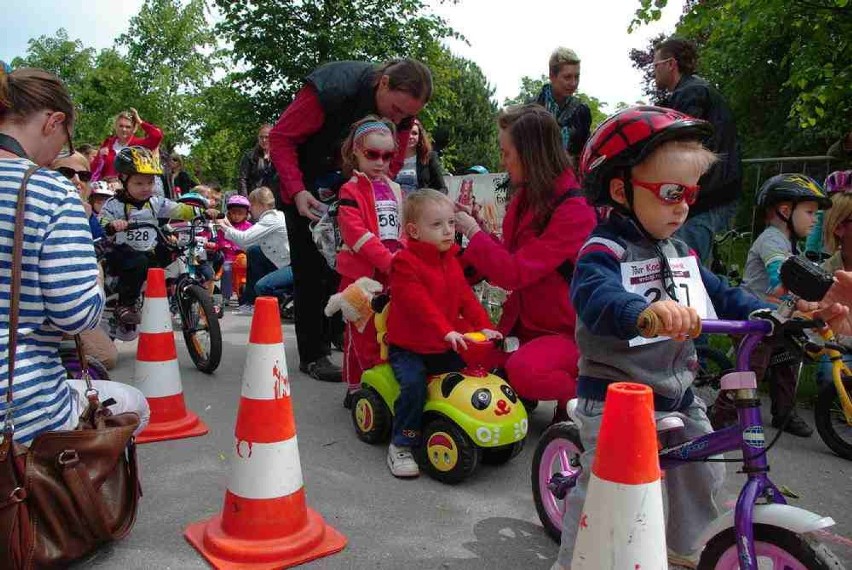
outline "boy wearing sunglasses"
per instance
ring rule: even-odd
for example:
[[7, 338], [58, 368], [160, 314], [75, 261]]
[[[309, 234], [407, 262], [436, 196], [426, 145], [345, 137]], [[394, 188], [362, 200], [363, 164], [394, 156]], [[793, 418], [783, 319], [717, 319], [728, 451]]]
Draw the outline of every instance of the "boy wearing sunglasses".
[[[654, 107], [632, 107], [609, 118], [591, 136], [584, 149], [580, 166], [587, 198], [592, 205], [612, 207], [609, 216], [598, 225], [580, 251], [571, 287], [572, 301], [578, 316], [576, 339], [580, 352], [576, 415], [580, 425], [580, 437], [586, 451], [581, 458], [585, 473], [567, 499], [561, 551], [555, 568], [571, 566], [573, 548], [589, 478], [608, 385], [625, 379], [650, 385], [654, 392], [655, 409], [660, 416], [679, 411], [686, 425], [681, 437], [693, 438], [712, 431], [704, 403], [690, 389], [699, 363], [690, 336], [696, 330], [702, 317], [740, 319], [769, 306], [740, 288], [732, 288], [701, 265], [694, 251], [673, 235], [686, 221], [689, 207], [697, 198], [699, 178], [718, 158], [700, 143], [713, 132], [708, 123], [671, 110]], [[695, 568], [700, 532], [718, 515], [714, 495], [721, 485], [725, 467], [718, 463], [695, 463], [665, 474], [670, 508], [667, 532], [670, 563]], [[639, 335], [638, 322], [651, 312], [664, 324], [661, 336], [649, 340]]]

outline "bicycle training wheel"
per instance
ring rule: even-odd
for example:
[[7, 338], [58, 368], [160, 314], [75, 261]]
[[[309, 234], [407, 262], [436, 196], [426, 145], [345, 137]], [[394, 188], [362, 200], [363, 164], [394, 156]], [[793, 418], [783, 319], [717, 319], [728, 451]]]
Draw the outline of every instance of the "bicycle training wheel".
[[216, 314], [211, 297], [205, 289], [197, 285], [190, 285], [179, 293], [181, 305], [183, 309], [182, 322], [182, 332], [190, 355], [196, 367], [201, 371], [209, 374], [216, 370], [220, 363], [222, 351], [222, 340], [219, 320]]
[[[852, 428], [846, 420], [838, 393], [833, 382], [823, 386], [819, 393], [814, 410], [815, 423], [818, 433], [827, 446], [838, 455], [848, 460], [852, 460]], [[847, 394], [852, 394], [852, 378], [847, 376], [842, 379]]]

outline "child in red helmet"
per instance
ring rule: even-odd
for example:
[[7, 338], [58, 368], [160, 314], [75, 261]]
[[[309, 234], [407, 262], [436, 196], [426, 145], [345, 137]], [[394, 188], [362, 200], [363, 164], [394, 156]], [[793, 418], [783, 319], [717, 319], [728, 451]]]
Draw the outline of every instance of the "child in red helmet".
[[[712, 431], [705, 405], [690, 389], [698, 364], [695, 349], [688, 335], [704, 316], [744, 320], [752, 311], [770, 306], [742, 290], [733, 288], [701, 266], [696, 254], [672, 234], [681, 227], [698, 192], [698, 178], [718, 159], [699, 142], [711, 133], [710, 124], [670, 110], [654, 107], [631, 107], [609, 118], [594, 133], [585, 146], [580, 165], [588, 202], [613, 208], [580, 250], [572, 285], [572, 301], [578, 316], [576, 339], [580, 351], [577, 414], [585, 452], [581, 458], [585, 473], [568, 497], [560, 552], [556, 567], [570, 568], [579, 517], [582, 510], [608, 385], [628, 378], [652, 386], [659, 415], [681, 412], [685, 421], [684, 438], [694, 438]], [[698, 535], [718, 514], [714, 496], [723, 482], [724, 466], [718, 463], [694, 463], [666, 473], [665, 485], [670, 494], [667, 539], [672, 563], [693, 567], [699, 551]], [[648, 340], [640, 336], [637, 325], [641, 315], [652, 312], [665, 324], [663, 336]]]

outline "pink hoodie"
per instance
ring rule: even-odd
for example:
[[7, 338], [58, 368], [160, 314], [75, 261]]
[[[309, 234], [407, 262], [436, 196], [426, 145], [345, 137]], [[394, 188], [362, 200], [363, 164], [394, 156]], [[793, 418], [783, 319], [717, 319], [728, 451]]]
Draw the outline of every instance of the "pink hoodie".
[[[217, 234], [216, 244], [218, 249], [224, 254], [224, 259], [225, 263], [233, 263], [236, 257], [242, 250], [235, 244], [226, 238], [224, 232], [219, 231]], [[242, 232], [248, 229], [254, 224], [247, 219], [232, 226]]]

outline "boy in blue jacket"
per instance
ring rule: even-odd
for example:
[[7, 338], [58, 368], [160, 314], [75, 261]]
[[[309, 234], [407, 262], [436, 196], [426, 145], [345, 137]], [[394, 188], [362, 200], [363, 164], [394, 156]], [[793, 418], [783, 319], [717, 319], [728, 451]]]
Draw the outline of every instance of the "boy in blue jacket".
[[[585, 452], [581, 459], [585, 473], [568, 497], [560, 554], [556, 567], [570, 568], [579, 515], [582, 511], [608, 384], [628, 380], [649, 385], [654, 390], [655, 408], [660, 416], [679, 412], [685, 424], [682, 436], [690, 439], [713, 431], [704, 404], [690, 389], [699, 363], [689, 333], [697, 328], [703, 318], [746, 319], [752, 311], [770, 306], [741, 289], [729, 287], [726, 282], [702, 267], [695, 252], [672, 234], [685, 223], [690, 206], [698, 196], [698, 178], [718, 159], [699, 142], [713, 131], [708, 123], [671, 110], [654, 107], [631, 107], [611, 117], [600, 126], [586, 144], [580, 164], [589, 203], [613, 208], [607, 219], [597, 227], [580, 251], [572, 284], [572, 301], [578, 315], [576, 338], [580, 350], [577, 417]], [[724, 465], [704, 462], [683, 466], [666, 474], [665, 482], [669, 504], [667, 534], [670, 563], [695, 568], [699, 534], [718, 514], [714, 496], [723, 484]], [[654, 313], [665, 325], [661, 336], [649, 340], [640, 336], [637, 324], [645, 313]]]

